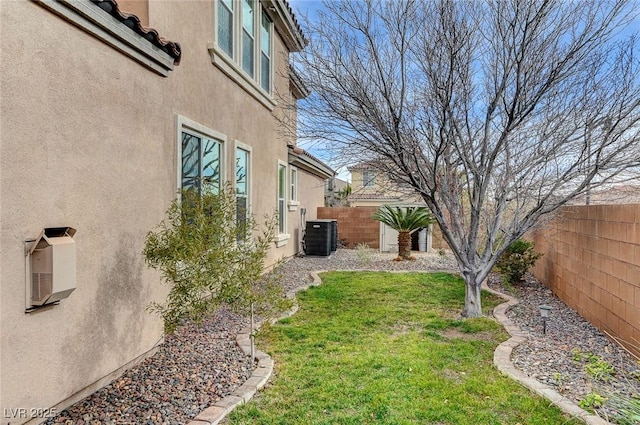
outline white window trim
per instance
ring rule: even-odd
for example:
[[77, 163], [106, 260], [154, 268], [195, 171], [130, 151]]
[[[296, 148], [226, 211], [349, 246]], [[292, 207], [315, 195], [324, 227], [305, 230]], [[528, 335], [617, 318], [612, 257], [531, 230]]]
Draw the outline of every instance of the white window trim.
[[278, 227], [278, 233], [275, 238], [276, 247], [281, 247], [286, 245], [291, 236], [286, 232], [288, 228], [288, 222], [287, 218], [288, 212], [286, 206], [287, 199], [288, 179], [288, 165], [285, 161], [277, 160], [276, 174], [277, 178], [276, 183], [276, 203], [278, 214], [279, 212], [279, 202], [280, 198], [279, 189], [280, 184], [279, 177], [280, 173], [279, 172], [282, 165], [285, 169], [285, 183], [284, 181], [285, 190], [284, 199], [285, 203], [285, 207], [283, 212], [284, 216], [284, 225], [285, 233], [280, 233], [280, 229]]
[[176, 136], [175, 134], [176, 146], [176, 188], [178, 195], [182, 188], [182, 133], [185, 129], [194, 133], [219, 141], [221, 145], [220, 172], [220, 181], [221, 187], [227, 180], [226, 172], [227, 146], [227, 136], [221, 133], [185, 117], [181, 115], [177, 115]]
[[[287, 187], [288, 187], [288, 207], [289, 211], [296, 211], [300, 203], [298, 199], [298, 187], [299, 175], [297, 167], [290, 166], [288, 171], [288, 175], [289, 179]], [[294, 183], [291, 177], [295, 171], [296, 178]], [[293, 188], [293, 198], [291, 195]], [[295, 188], [292, 186], [295, 182]]]
[[234, 190], [236, 187], [235, 164], [235, 159], [237, 155], [237, 150], [240, 149], [245, 151], [249, 153], [248, 158], [248, 162], [247, 166], [249, 171], [247, 178], [247, 215], [250, 215], [252, 211], [252, 191], [253, 169], [253, 151], [251, 146], [247, 145], [236, 140], [234, 140], [234, 173], [233, 184]]
[[217, 26], [218, 12], [218, 1], [213, 1], [213, 30], [214, 42], [208, 44], [208, 50], [213, 64], [272, 112], [277, 103], [272, 94], [274, 85], [274, 51], [275, 25], [272, 21], [270, 43], [271, 54], [270, 59], [271, 93], [264, 90], [260, 84], [261, 70], [261, 54], [261, 32], [262, 2], [255, 0], [259, 13], [253, 13], [258, 17], [254, 19], [254, 30], [255, 34], [254, 43], [254, 77], [249, 76], [242, 68], [241, 61], [241, 43], [238, 38], [242, 33], [242, 13], [238, 11], [238, 6], [234, 7], [233, 26], [233, 57], [229, 56], [225, 51], [218, 46]]

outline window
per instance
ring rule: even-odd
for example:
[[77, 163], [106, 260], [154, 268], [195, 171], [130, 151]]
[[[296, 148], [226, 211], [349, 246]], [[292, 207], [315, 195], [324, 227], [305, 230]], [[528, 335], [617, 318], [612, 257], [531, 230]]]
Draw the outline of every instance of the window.
[[289, 200], [293, 202], [297, 201], [297, 169], [292, 167], [290, 170], [290, 193]]
[[285, 164], [279, 163], [278, 168], [278, 215], [279, 233], [282, 234], [286, 233], [286, 210], [285, 206], [286, 188], [286, 172], [287, 168]]
[[194, 189], [201, 193], [205, 187], [217, 194], [225, 177], [225, 169], [224, 165], [226, 136], [196, 122], [182, 116], [177, 115], [177, 167], [178, 171], [177, 180], [177, 190], [184, 190]]
[[376, 174], [373, 170], [363, 170], [363, 187], [370, 187], [374, 186]]
[[233, 0], [220, 0], [218, 6], [218, 45], [225, 53], [233, 58]]
[[182, 130], [182, 159], [181, 186], [182, 190], [195, 189], [200, 193], [206, 187], [216, 193], [220, 190], [221, 176], [220, 168], [221, 162], [221, 146], [220, 142], [189, 131]]
[[250, 152], [246, 149], [240, 148], [236, 148], [235, 168], [235, 180], [236, 202], [236, 218], [238, 223], [245, 223], [250, 212], [249, 207], [249, 195], [250, 173]]
[[273, 55], [273, 37], [274, 25], [266, 10], [262, 8], [260, 0], [215, 0], [216, 33], [216, 42], [209, 45], [212, 62], [237, 83], [266, 106], [273, 110], [276, 101], [271, 97], [273, 81], [272, 59]]
[[242, 68], [250, 77], [254, 78], [254, 43], [255, 35], [254, 12], [254, 0], [242, 0]]
[[264, 11], [262, 11], [261, 26], [261, 55], [260, 59], [261, 73], [261, 86], [266, 92], [271, 93], [271, 29], [272, 25], [271, 21]]

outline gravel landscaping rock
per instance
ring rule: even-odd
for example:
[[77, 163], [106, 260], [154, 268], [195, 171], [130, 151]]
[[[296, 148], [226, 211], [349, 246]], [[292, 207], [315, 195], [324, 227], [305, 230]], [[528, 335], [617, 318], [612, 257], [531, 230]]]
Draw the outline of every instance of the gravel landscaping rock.
[[[512, 355], [512, 360], [515, 367], [541, 382], [555, 389], [559, 393], [578, 404], [593, 392], [603, 396], [613, 394], [631, 397], [640, 395], [640, 363], [634, 357], [579, 315], [531, 275], [527, 274], [524, 281], [513, 285], [504, 286], [499, 275], [495, 274], [490, 276], [488, 283], [490, 287], [518, 298], [519, 304], [508, 311], [507, 316], [525, 333], [527, 341], [514, 349]], [[552, 308], [546, 327], [546, 334], [543, 334], [543, 324], [539, 310], [539, 305], [547, 305]], [[606, 404], [594, 412], [604, 419], [610, 419], [614, 413]], [[591, 363], [592, 375], [586, 371]]]
[[[248, 325], [248, 320], [222, 308], [199, 328], [192, 324], [183, 324], [174, 335], [169, 335], [156, 353], [108, 385], [49, 420], [48, 424], [186, 424], [201, 411], [232, 392], [249, 378], [254, 364], [236, 347], [235, 338], [240, 329]], [[509, 317], [528, 334], [528, 341], [514, 350], [513, 359], [515, 366], [531, 376], [557, 389], [560, 393], [577, 402], [594, 389], [608, 387], [619, 393], [631, 395], [640, 393], [640, 370], [636, 361], [565, 305], [545, 287], [529, 276], [527, 281], [512, 288], [503, 288], [499, 276], [491, 276], [489, 284], [500, 291], [510, 290], [521, 302], [508, 313]], [[340, 249], [329, 257], [300, 257], [289, 260], [284, 266], [284, 286], [286, 291], [312, 282], [308, 272], [318, 270], [359, 270], [456, 271], [456, 263], [450, 255], [416, 253], [414, 261], [394, 262], [395, 255], [361, 251]], [[584, 370], [584, 363], [573, 360], [573, 349], [578, 349], [581, 353], [598, 355], [612, 366], [617, 373], [607, 382], [594, 382]], [[543, 335], [538, 309], [542, 303], [553, 306], [552, 317], [548, 322], [547, 335]]]

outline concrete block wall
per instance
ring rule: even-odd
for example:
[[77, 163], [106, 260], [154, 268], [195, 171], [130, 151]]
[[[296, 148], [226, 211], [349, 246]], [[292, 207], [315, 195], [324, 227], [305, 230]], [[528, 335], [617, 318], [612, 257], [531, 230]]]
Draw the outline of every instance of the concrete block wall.
[[640, 355], [640, 204], [608, 205], [572, 206], [563, 208], [555, 219], [531, 234], [537, 250], [545, 254], [532, 270], [535, 276], [550, 287], [561, 299], [594, 325], [612, 335], [636, 355]]
[[377, 207], [319, 207], [317, 210], [317, 219], [336, 219], [338, 222], [338, 240], [346, 242], [346, 248], [354, 248], [361, 243], [365, 243], [371, 248], [376, 249], [380, 249], [380, 224], [378, 221], [371, 219], [371, 215], [377, 210]]

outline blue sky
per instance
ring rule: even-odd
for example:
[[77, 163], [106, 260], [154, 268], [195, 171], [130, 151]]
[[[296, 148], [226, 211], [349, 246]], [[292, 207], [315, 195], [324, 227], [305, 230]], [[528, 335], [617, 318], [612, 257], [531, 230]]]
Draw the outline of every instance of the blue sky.
[[303, 16], [307, 14], [312, 15], [314, 11], [323, 7], [322, 0], [289, 0], [289, 3], [292, 7], [296, 15], [300, 15]]
[[[318, 10], [324, 9], [323, 0], [288, 0], [288, 1], [301, 24], [306, 16], [313, 19]], [[640, 35], [640, 0], [632, 0], [632, 4], [637, 16], [633, 22], [619, 35], [624, 38], [632, 34], [636, 34]], [[314, 146], [314, 144], [310, 144], [306, 146], [303, 143], [302, 147], [323, 160], [328, 162], [330, 166], [336, 167], [336, 164], [332, 164], [330, 158], [332, 155], [324, 149], [318, 146]], [[337, 177], [346, 180], [351, 181], [350, 174], [345, 167], [340, 167], [336, 170], [338, 173]], [[331, 2], [336, 0], [327, 0]]]

